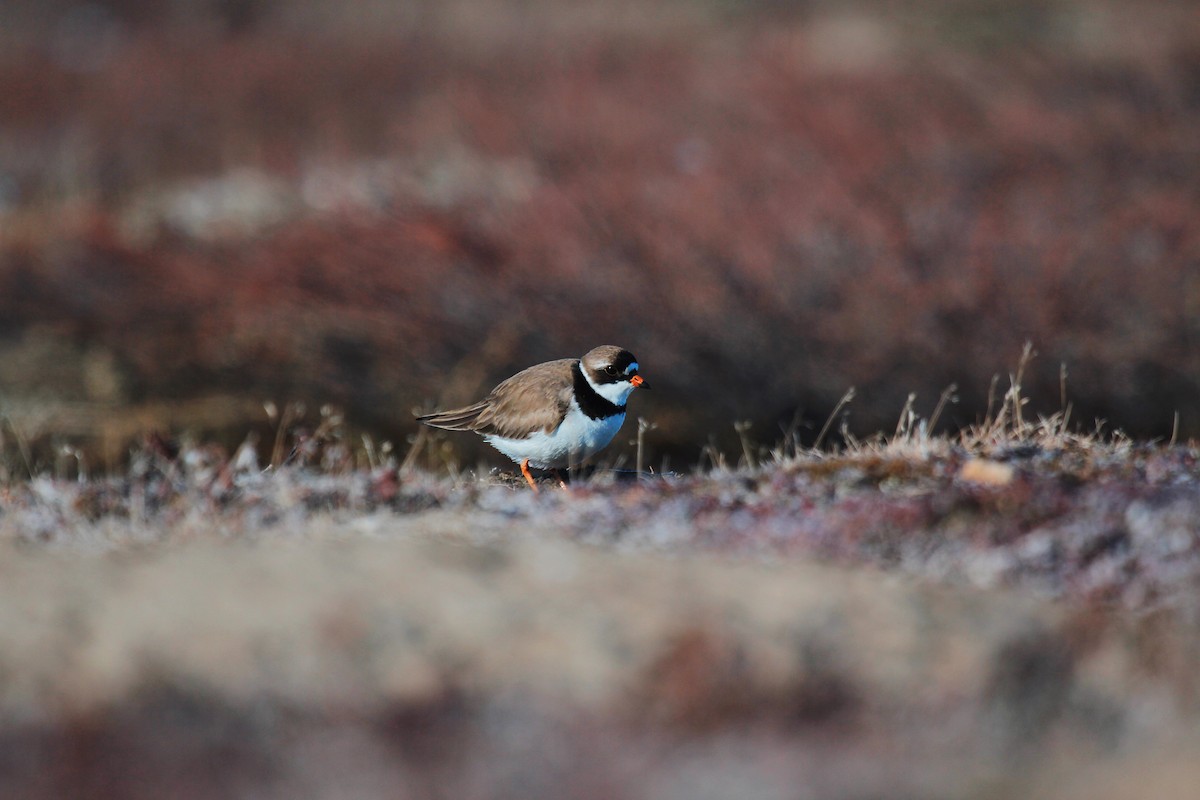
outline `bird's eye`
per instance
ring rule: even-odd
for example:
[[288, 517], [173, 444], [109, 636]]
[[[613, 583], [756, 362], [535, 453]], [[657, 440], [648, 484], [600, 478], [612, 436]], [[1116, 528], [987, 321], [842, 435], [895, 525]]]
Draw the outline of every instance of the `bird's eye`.
[[617, 374], [617, 370], [615, 366], [611, 365], [605, 367], [605, 371], [607, 375], [614, 376]]

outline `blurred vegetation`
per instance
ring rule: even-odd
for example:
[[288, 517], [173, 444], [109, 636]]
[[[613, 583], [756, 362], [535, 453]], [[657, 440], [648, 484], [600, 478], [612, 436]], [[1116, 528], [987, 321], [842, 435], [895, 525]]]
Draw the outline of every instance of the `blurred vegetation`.
[[993, 375], [1006, 373], [1028, 339], [1042, 355], [1025, 381], [1029, 395], [1056, 409], [1065, 365], [1076, 422], [1090, 428], [1095, 417], [1143, 437], [1200, 434], [1200, 313], [1200, 27], [1192, 3], [1072, 2], [564, 2], [128, 2], [6, 2], [0, 18], [0, 412], [30, 441], [76, 440], [115, 453], [144, 427], [225, 431], [239, 440], [265, 400], [339, 404], [356, 424], [387, 438], [410, 434], [413, 407], [466, 401], [522, 366], [613, 342], [635, 351], [656, 388], [634, 411], [655, 420], [654, 447], [693, 459], [712, 438], [733, 446], [740, 420], [765, 442], [793, 423], [810, 442], [847, 387], [857, 387], [847, 429], [859, 435], [893, 427], [910, 391], [925, 416], [948, 384], [958, 384], [960, 402], [940, 416], [947, 430], [983, 418]]

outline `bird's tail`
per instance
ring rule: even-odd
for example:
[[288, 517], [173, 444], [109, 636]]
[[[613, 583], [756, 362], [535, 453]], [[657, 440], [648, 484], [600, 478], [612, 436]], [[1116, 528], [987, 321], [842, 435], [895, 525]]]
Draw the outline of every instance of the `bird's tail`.
[[473, 405], [453, 410], [438, 412], [431, 414], [416, 417], [417, 421], [433, 427], [455, 431], [467, 431], [474, 430], [475, 423], [486, 407], [486, 403], [481, 402]]

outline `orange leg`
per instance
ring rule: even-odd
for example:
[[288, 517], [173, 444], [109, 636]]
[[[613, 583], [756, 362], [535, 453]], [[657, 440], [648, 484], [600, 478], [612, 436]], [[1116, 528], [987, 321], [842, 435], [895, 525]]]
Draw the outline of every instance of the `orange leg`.
[[520, 465], [521, 471], [533, 491], [537, 493], [539, 489], [532, 476], [529, 469], [529, 459], [525, 458]]

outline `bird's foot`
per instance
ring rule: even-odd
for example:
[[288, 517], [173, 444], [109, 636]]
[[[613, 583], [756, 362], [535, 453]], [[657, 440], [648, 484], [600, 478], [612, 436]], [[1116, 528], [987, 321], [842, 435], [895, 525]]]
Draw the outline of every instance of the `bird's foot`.
[[529, 485], [535, 494], [540, 491], [529, 469], [529, 459], [527, 458], [520, 462], [521, 471]]

